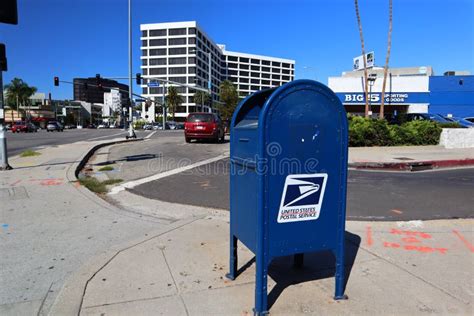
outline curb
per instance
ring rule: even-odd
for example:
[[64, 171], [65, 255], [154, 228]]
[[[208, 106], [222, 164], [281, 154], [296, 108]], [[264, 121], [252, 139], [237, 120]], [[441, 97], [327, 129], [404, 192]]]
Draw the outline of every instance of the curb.
[[118, 144], [129, 142], [143, 141], [145, 139], [141, 138], [140, 139], [122, 140], [115, 141], [104, 143], [99, 144], [93, 147], [83, 156], [81, 160], [77, 165], [74, 171], [74, 176], [77, 180], [77, 178], [80, 172], [84, 167], [88, 161], [98, 149], [108, 146]]
[[427, 161], [405, 162], [356, 162], [348, 164], [349, 168], [359, 169], [378, 170], [405, 171], [418, 171], [439, 169], [448, 168], [461, 167], [465, 167], [474, 166], [474, 159], [458, 159], [456, 160], [431, 160]]

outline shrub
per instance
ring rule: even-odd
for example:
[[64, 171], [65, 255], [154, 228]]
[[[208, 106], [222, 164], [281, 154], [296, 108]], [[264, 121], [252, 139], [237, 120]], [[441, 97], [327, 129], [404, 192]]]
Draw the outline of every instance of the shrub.
[[29, 149], [24, 151], [19, 155], [22, 157], [30, 157], [37, 156], [41, 155], [41, 153], [31, 150], [30, 151]]
[[438, 125], [442, 128], [461, 128], [463, 127], [459, 124], [455, 122], [450, 122], [446, 123], [438, 123]]
[[379, 120], [361, 117], [349, 117], [349, 145], [354, 147], [367, 146], [383, 146], [390, 145], [391, 141], [389, 128], [386, 120]]
[[409, 145], [412, 144], [414, 135], [407, 130], [408, 129], [401, 127], [403, 126], [395, 125], [389, 125], [389, 130], [391, 141], [390, 145], [395, 146]]
[[406, 130], [407, 133], [411, 134], [410, 145], [436, 145], [438, 144], [442, 128], [435, 122], [424, 120], [420, 121], [413, 121], [403, 124], [402, 128]]

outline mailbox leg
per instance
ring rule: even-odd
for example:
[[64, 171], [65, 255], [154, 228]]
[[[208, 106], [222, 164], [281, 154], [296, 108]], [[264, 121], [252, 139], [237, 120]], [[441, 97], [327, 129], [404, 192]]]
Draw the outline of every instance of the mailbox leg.
[[262, 259], [257, 257], [256, 260], [256, 276], [255, 299], [255, 307], [253, 311], [255, 316], [268, 315], [267, 304], [267, 279], [268, 267], [266, 263]]
[[345, 270], [344, 261], [344, 252], [342, 251], [336, 251], [335, 253], [336, 261], [335, 288], [335, 295], [334, 299], [337, 300], [344, 300], [349, 298], [344, 293]]
[[237, 277], [236, 273], [237, 273], [238, 258], [237, 249], [237, 245], [238, 239], [231, 232], [230, 239], [230, 254], [229, 269], [229, 273], [225, 275], [228, 279], [233, 280]]

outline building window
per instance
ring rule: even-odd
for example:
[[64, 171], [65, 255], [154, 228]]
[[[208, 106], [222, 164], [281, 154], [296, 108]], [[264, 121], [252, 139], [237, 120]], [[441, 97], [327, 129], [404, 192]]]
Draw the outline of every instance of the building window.
[[290, 64], [286, 63], [283, 63], [282, 66], [284, 68], [290, 68]]
[[169, 65], [184, 64], [186, 64], [186, 57], [181, 57], [177, 58], [169, 58]]
[[277, 81], [272, 81], [272, 85], [275, 86], [280, 86], [280, 83]]
[[270, 74], [264, 73], [261, 74], [262, 78], [270, 78]]
[[232, 61], [237, 62], [238, 60], [238, 58], [234, 56], [228, 56], [228, 61]]
[[249, 65], [241, 64], [240, 67], [241, 69], [245, 69], [248, 70], [249, 69]]
[[251, 79], [251, 83], [254, 84], [259, 84], [260, 82], [259, 81], [261, 80], [257, 79]]
[[142, 73], [143, 75], [147, 75], [148, 73], [148, 71], [145, 67], [143, 70], [142, 68]]
[[169, 29], [169, 34], [170, 36], [181, 35], [186, 35], [186, 28], [178, 28], [176, 29]]
[[268, 67], [262, 67], [262, 71], [266, 72], [270, 72], [270, 68]]
[[249, 76], [249, 72], [244, 71], [240, 71], [240, 76], [247, 76], [248, 77]]
[[291, 64], [291, 68], [294, 69], [294, 64]]
[[150, 37], [161, 36], [166, 36], [166, 30], [150, 30]]
[[162, 75], [167, 73], [167, 68], [150, 68], [149, 70], [149, 74], [152, 75]]
[[188, 53], [191, 54], [196, 54], [196, 47], [189, 47], [188, 49]]
[[270, 65], [270, 61], [264, 60], [262, 60], [262, 65]]
[[195, 74], [196, 72], [196, 67], [188, 67], [188, 73], [191, 74]]
[[143, 50], [142, 51], [142, 56], [147, 56], [147, 50], [145, 49]]
[[151, 39], [149, 42], [150, 46], [166, 46], [166, 39]]
[[147, 65], [148, 61], [147, 59], [142, 59], [142, 65], [145, 66]]
[[276, 67], [280, 67], [281, 65], [281, 63], [279, 62], [272, 62], [272, 66]]
[[188, 64], [195, 64], [196, 62], [196, 58], [194, 57], [189, 57], [188, 60]]
[[251, 66], [251, 70], [258, 71], [260, 71], [260, 67], [258, 66]]
[[243, 83], [249, 83], [249, 79], [247, 78], [240, 78], [240, 82]]
[[284, 74], [290, 74], [290, 70], [286, 69], [283, 69], [282, 72]]
[[249, 86], [247, 85], [239, 85], [239, 90], [249, 90]]
[[273, 74], [272, 77], [272, 79], [279, 80], [280, 79], [280, 75]]
[[[188, 106], [188, 112], [191, 113], [196, 112], [196, 106]], [[188, 103], [192, 103], [194, 102], [190, 102]]]
[[185, 45], [186, 43], [186, 38], [170, 38], [169, 40], [169, 44], [170, 46], [179, 45]]
[[149, 59], [149, 65], [166, 65], [166, 58], [151, 58], [153, 59]]
[[251, 63], [254, 64], [260, 64], [260, 60], [255, 59], [251, 59]]
[[288, 76], [282, 76], [282, 80], [285, 81], [289, 81], [290, 79], [290, 77]]
[[188, 34], [196, 34], [196, 28], [189, 28], [188, 30]]
[[257, 86], [251, 86], [251, 90], [255, 91], [259, 90], [259, 87]]
[[142, 46], [144, 47], [148, 46], [148, 41], [146, 40], [142, 40]]
[[188, 38], [188, 44], [196, 44], [196, 38], [195, 37], [192, 37]]
[[247, 63], [249, 62], [249, 58], [240, 57], [240, 62]]
[[280, 73], [280, 69], [278, 68], [272, 68], [272, 73]]
[[175, 68], [169, 68], [169, 74], [186, 74], [186, 67], [177, 67]]
[[177, 92], [180, 93], [186, 93], [186, 87], [183, 87], [179, 86], [177, 87], [176, 88]]
[[261, 84], [264, 85], [270, 85], [270, 81], [268, 80], [262, 80]]
[[169, 77], [169, 80], [175, 82], [179, 83], [186, 84], [187, 80], [187, 77]]
[[252, 72], [251, 75], [251, 77], [259, 78], [260, 77], [260, 73]]
[[150, 49], [150, 56], [159, 56], [166, 55], [166, 49]]
[[148, 31], [147, 30], [143, 30], [142, 33], [142, 37], [147, 37], [148, 35]]
[[233, 68], [237, 69], [238, 68], [238, 64], [236, 63], [228, 63], [228, 68]]
[[186, 48], [184, 47], [180, 48], [169, 48], [169, 55], [177, 55], [186, 54]]
[[197, 79], [195, 78], [197, 77], [192, 76], [190, 77], [188, 77], [188, 84], [195, 84]]
[[235, 75], [236, 76], [237, 75], [237, 71], [235, 70], [229, 70], [228, 73], [228, 75]]
[[162, 89], [161, 88], [153, 87], [149, 89], [149, 94], [160, 94], [162, 93]]
[[146, 94], [144, 95], [148, 94], [148, 88], [147, 87], [143, 87], [142, 90], [142, 94]]

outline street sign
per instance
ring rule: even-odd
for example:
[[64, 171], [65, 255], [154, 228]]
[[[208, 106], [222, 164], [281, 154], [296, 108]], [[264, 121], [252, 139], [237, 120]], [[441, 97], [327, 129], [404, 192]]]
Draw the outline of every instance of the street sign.
[[152, 82], [148, 82], [147, 85], [149, 87], [159, 87], [159, 82], [157, 81], [150, 81]]

